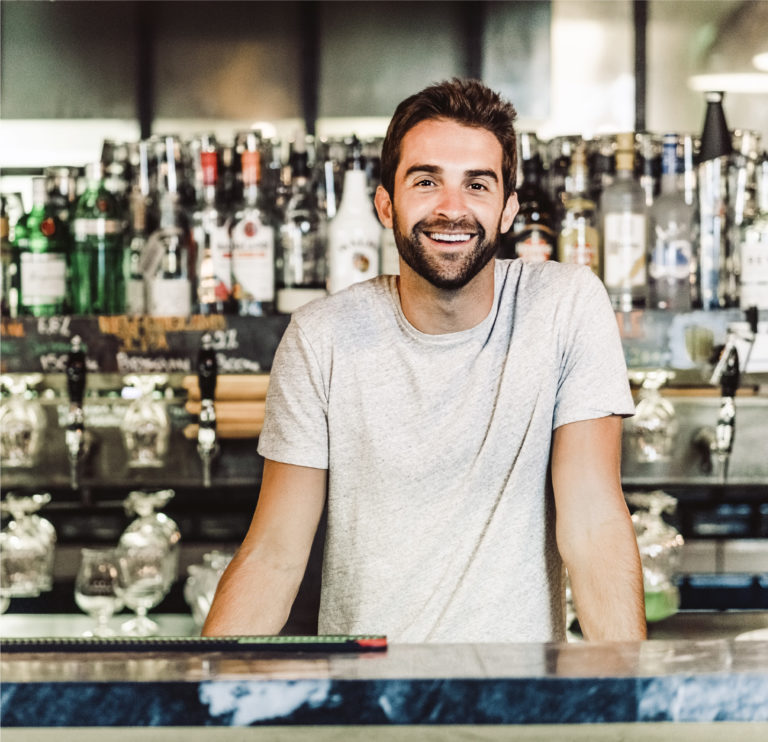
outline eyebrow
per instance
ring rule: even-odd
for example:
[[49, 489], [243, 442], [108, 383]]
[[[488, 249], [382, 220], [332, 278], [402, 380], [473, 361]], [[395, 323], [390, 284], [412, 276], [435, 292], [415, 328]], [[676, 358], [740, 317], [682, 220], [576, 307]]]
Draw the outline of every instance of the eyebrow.
[[[408, 168], [405, 173], [405, 177], [409, 176], [415, 173], [423, 173], [438, 174], [442, 172], [442, 168], [438, 166], [426, 164], [417, 164]], [[495, 171], [491, 169], [472, 169], [465, 172], [465, 176], [469, 178], [486, 177], [491, 179], [497, 183], [499, 179]]]

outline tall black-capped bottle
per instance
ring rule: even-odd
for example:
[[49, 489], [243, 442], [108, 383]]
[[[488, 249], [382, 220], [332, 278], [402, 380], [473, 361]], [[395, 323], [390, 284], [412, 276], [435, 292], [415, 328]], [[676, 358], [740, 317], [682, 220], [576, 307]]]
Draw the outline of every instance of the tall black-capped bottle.
[[699, 200], [699, 220], [698, 291], [702, 309], [709, 310], [730, 306], [733, 300], [728, 291], [729, 277], [728, 264], [732, 254], [727, 219], [729, 207], [729, 193], [728, 172], [732, 143], [723, 108], [723, 92], [707, 92], [706, 97], [707, 105], [698, 161], [697, 172]]
[[202, 176], [202, 199], [193, 217], [193, 236], [197, 258], [197, 311], [201, 314], [236, 313], [236, 303], [233, 295], [231, 249], [231, 240], [227, 215], [218, 208], [216, 198], [217, 193], [218, 169], [217, 151], [213, 147], [200, 151], [200, 161]]
[[61, 221], [53, 208], [48, 203], [45, 177], [34, 177], [32, 181], [32, 207], [21, 227], [16, 229], [14, 257], [16, 268], [14, 279], [18, 300], [18, 313], [23, 315], [46, 316], [62, 314], [66, 311], [67, 285], [67, 256], [69, 241], [65, 223]]
[[232, 272], [234, 285], [233, 292], [238, 305], [239, 314], [259, 316], [272, 313], [274, 309], [275, 285], [275, 229], [273, 219], [267, 207], [260, 187], [261, 173], [261, 152], [255, 137], [247, 141], [247, 146], [241, 153], [241, 163], [243, 198], [243, 205], [235, 214], [231, 232], [232, 246]]
[[76, 207], [73, 225], [73, 249], [71, 263], [71, 301], [73, 314], [100, 314], [107, 315], [120, 314], [125, 311], [125, 300], [127, 269], [128, 262], [124, 242], [125, 221], [116, 197], [103, 185], [101, 163], [93, 163], [86, 166], [86, 189], [79, 199]]
[[0, 196], [0, 315], [15, 317], [18, 309], [17, 297], [12, 288], [12, 280], [16, 270], [13, 260], [13, 252], [10, 240], [10, 220], [7, 211], [5, 196]]
[[525, 132], [520, 135], [523, 180], [517, 191], [519, 206], [518, 212], [509, 231], [501, 237], [498, 258], [519, 258], [526, 262], [536, 263], [556, 258], [556, 241], [554, 207], [544, 187], [543, 178], [543, 165], [537, 139], [534, 134]]

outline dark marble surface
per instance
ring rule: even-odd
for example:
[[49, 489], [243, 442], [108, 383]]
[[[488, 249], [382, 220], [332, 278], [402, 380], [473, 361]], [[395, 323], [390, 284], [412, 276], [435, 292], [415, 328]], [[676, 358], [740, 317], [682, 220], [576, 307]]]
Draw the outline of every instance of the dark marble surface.
[[0, 660], [2, 723], [4, 727], [87, 726], [176, 726], [462, 724], [512, 724], [753, 721], [768, 722], [768, 641], [713, 640], [599, 644], [393, 645], [384, 653], [271, 655], [267, 653], [47, 654], [4, 654]]

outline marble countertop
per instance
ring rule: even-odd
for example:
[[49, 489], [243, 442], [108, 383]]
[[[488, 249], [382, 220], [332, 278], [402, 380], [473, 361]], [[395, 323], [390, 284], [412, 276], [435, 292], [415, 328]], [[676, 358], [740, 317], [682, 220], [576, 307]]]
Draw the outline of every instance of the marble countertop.
[[739, 641], [729, 638], [629, 643], [390, 645], [386, 652], [353, 654], [313, 653], [278, 654], [273, 651], [110, 653], [4, 653], [0, 659], [2, 722], [4, 727], [181, 726], [409, 725], [608, 724], [644, 722], [768, 722], [768, 641]]

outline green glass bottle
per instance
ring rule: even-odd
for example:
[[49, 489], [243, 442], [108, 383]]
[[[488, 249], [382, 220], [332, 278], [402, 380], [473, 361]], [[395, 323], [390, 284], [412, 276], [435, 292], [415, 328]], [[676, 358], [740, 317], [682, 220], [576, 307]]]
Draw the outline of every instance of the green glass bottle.
[[71, 263], [71, 276], [70, 289], [72, 312], [76, 314], [114, 315], [124, 313], [126, 301], [126, 290], [129, 256], [124, 243], [125, 222], [123, 214], [114, 195], [104, 187], [101, 163], [93, 163], [86, 166], [86, 189], [77, 202], [73, 224], [74, 239]]
[[47, 202], [46, 181], [44, 177], [34, 177], [32, 181], [32, 208], [15, 230], [13, 257], [16, 268], [13, 276], [20, 315], [49, 316], [65, 313], [67, 292], [67, 256], [69, 241], [66, 226]]

